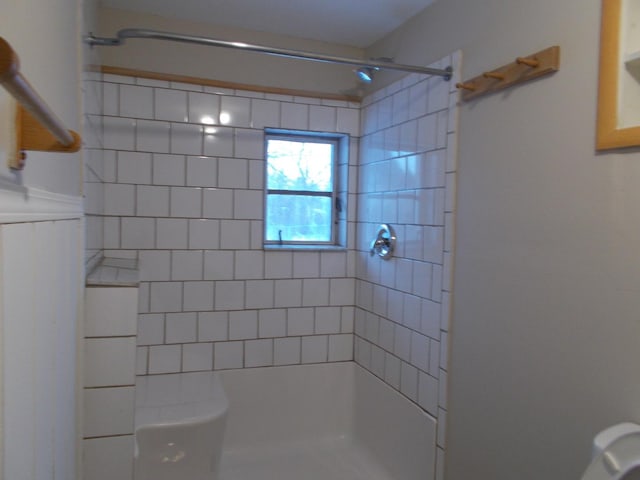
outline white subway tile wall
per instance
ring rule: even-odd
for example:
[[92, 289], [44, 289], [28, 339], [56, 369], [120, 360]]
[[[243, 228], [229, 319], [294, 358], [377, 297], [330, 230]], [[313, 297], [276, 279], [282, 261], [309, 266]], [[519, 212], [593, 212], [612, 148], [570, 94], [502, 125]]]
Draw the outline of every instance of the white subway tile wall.
[[[84, 389], [84, 438], [101, 437], [130, 434], [133, 432], [134, 418], [134, 386], [120, 387], [90, 388]], [[132, 408], [122, 408], [130, 404]]]
[[83, 72], [82, 89], [84, 106], [83, 129], [84, 186], [85, 208], [86, 219], [85, 226], [86, 235], [85, 264], [88, 271], [100, 262], [104, 246], [104, 203], [105, 199], [104, 182], [111, 179], [109, 176], [112, 170], [109, 168], [112, 164], [104, 153], [103, 118], [104, 91], [101, 72]]
[[[415, 402], [438, 421], [438, 472], [442, 476], [447, 406], [448, 335], [453, 281], [453, 257], [455, 226], [457, 159], [456, 143], [458, 94], [453, 84], [438, 77], [427, 78], [411, 75], [363, 99], [358, 189], [356, 282], [354, 286], [356, 298], [354, 360]], [[369, 245], [380, 223], [391, 223], [396, 229], [398, 244], [394, 258], [387, 262], [369, 255]], [[452, 65], [456, 72], [460, 67], [460, 54], [456, 53], [433, 66]]]
[[[111, 476], [124, 480], [133, 479], [133, 423], [136, 350], [136, 326], [138, 297], [136, 288], [86, 288], [84, 307], [84, 391], [86, 400], [84, 404], [82, 477], [97, 480], [105, 480]], [[106, 115], [118, 115], [119, 111], [135, 104], [141, 115], [150, 116], [148, 97], [138, 91], [136, 86], [127, 85], [121, 94], [115, 86], [103, 83], [103, 74], [88, 66], [102, 65], [100, 49], [88, 48], [83, 49], [83, 68], [82, 88], [84, 109], [82, 131], [83, 143], [85, 215], [85, 270], [90, 273], [102, 260], [106, 240], [112, 243], [113, 237], [105, 236], [105, 225], [109, 225], [111, 234], [120, 235], [120, 225], [105, 221], [106, 183], [114, 184], [117, 180], [117, 156], [114, 151], [105, 151], [103, 122]], [[96, 17], [92, 2], [84, 2], [82, 31], [95, 30]], [[111, 187], [109, 194], [110, 208], [124, 208], [114, 196], [115, 190]], [[149, 195], [141, 194], [140, 204], [149, 205]], [[61, 418], [65, 415], [55, 414], [50, 417]], [[53, 237], [44, 235], [49, 243]], [[68, 446], [74, 442], [59, 442]], [[105, 104], [110, 112], [104, 112]], [[68, 264], [67, 271], [74, 270]], [[22, 429], [28, 429], [28, 425], [22, 425]], [[47, 340], [48, 345], [55, 335]]]
[[135, 337], [115, 337], [113, 338], [86, 338], [84, 344], [85, 349], [84, 362], [84, 387], [99, 387], [107, 385], [131, 385], [135, 383], [134, 367], [135, 363]]
[[[355, 237], [358, 142], [360, 131], [360, 105], [347, 102], [285, 96], [146, 80], [139, 78], [105, 75], [99, 89], [103, 103], [92, 118], [104, 126], [104, 138], [100, 144], [103, 169], [96, 180], [104, 192], [100, 246], [108, 256], [138, 259], [140, 268], [139, 311], [136, 373], [140, 375], [190, 371], [353, 360], [356, 251]], [[345, 248], [322, 251], [264, 251], [262, 241], [264, 209], [264, 127], [305, 129], [352, 135], [350, 156], [341, 167], [340, 195], [349, 207], [348, 217], [340, 219]]]
[[[95, 148], [105, 147], [99, 157], [88, 159], [98, 174], [90, 177], [96, 188], [88, 197], [96, 211], [104, 214], [96, 228], [103, 236], [95, 241], [110, 256], [138, 259], [141, 273], [136, 368], [137, 375], [355, 360], [438, 420], [438, 469], [441, 473], [446, 439], [448, 340], [455, 242], [457, 94], [451, 83], [437, 77], [409, 76], [365, 98], [362, 104], [179, 84], [105, 75], [101, 90], [103, 104], [90, 119], [105, 129]], [[346, 133], [352, 136], [348, 163], [343, 166], [340, 193], [349, 209], [340, 226], [345, 250], [263, 250], [264, 127]], [[394, 258], [388, 262], [369, 256], [369, 245], [380, 223], [392, 223], [399, 239]], [[436, 63], [460, 66], [459, 53]]]
[[140, 335], [142, 343], [153, 343], [156, 339], [164, 339], [164, 325], [160, 327], [157, 316], [145, 315], [143, 319], [138, 319], [138, 289], [133, 287], [91, 286], [85, 289], [84, 372], [84, 406], [83, 443], [85, 450], [84, 464], [85, 476], [89, 475], [93, 478], [108, 478], [101, 470], [107, 463], [105, 456], [115, 455], [118, 464], [115, 471], [124, 479], [132, 478], [132, 452], [131, 448], [134, 430], [134, 388], [137, 363], [139, 352], [136, 348], [136, 335]]
[[133, 478], [133, 456], [131, 453], [134, 449], [134, 435], [122, 435], [120, 436], [102, 437], [87, 439], [83, 441], [84, 478], [90, 478], [94, 480], [109, 480], [116, 478], [125, 480]]

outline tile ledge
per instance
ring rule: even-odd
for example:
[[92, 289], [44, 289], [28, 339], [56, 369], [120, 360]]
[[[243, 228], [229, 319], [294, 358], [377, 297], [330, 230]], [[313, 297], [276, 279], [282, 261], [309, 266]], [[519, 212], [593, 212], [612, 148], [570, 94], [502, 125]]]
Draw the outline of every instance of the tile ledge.
[[139, 277], [138, 264], [137, 260], [105, 257], [87, 276], [86, 281], [86, 287], [106, 286], [137, 287], [139, 283]]

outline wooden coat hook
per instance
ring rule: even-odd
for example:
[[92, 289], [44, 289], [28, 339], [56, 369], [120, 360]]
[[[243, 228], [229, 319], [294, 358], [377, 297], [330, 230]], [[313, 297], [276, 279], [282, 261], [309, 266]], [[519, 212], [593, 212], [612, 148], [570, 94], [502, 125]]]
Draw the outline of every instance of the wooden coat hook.
[[517, 57], [515, 61], [493, 70], [485, 72], [482, 74], [473, 78], [457, 84], [456, 87], [462, 89], [462, 100], [470, 100], [479, 96], [497, 91], [545, 75], [553, 73], [559, 69], [559, 64], [560, 50], [559, 46], [554, 46], [525, 57]]
[[532, 58], [517, 57], [516, 62], [517, 63], [526, 65], [532, 68], [536, 68], [539, 67], [540, 63], [536, 58], [530, 59]]
[[507, 78], [504, 74], [495, 72], [486, 72], [482, 74], [485, 78], [489, 78], [498, 80], [503, 81]]
[[456, 83], [456, 88], [461, 89], [463, 89], [471, 91], [475, 91], [476, 89], [475, 85], [474, 85], [470, 83]]

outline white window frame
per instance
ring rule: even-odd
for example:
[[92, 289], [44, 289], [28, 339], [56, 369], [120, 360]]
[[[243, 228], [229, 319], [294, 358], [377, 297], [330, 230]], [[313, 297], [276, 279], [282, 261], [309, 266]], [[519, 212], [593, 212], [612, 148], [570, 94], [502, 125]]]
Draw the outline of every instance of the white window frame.
[[[263, 240], [265, 247], [275, 247], [280, 246], [284, 247], [307, 246], [329, 247], [339, 245], [339, 226], [338, 215], [342, 208], [342, 202], [338, 194], [340, 182], [339, 174], [340, 170], [339, 165], [342, 152], [341, 144], [345, 139], [345, 135], [341, 134], [308, 131], [273, 129], [265, 129], [264, 151], [265, 167], [264, 223]], [[303, 142], [333, 144], [332, 166], [332, 192], [319, 192], [304, 190], [281, 190], [268, 188], [269, 173], [268, 168], [268, 140], [279, 140]], [[267, 240], [268, 197], [272, 194], [304, 196], [325, 197], [331, 198], [331, 229], [329, 241], [273, 240]]]

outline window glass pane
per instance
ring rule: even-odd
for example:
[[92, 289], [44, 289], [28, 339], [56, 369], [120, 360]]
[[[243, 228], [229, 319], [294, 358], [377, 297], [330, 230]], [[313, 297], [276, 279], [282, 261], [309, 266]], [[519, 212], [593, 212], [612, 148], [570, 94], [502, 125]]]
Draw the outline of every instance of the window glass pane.
[[283, 242], [301, 241], [299, 242], [331, 242], [331, 222], [332, 218], [331, 203], [331, 197], [323, 197], [296, 195], [286, 195], [272, 194], [267, 197], [266, 241], [280, 241], [279, 231]]
[[292, 141], [277, 139], [269, 139], [267, 143], [267, 188], [279, 190], [299, 190], [319, 192], [329, 192], [333, 190], [333, 173], [332, 162], [334, 145], [330, 143], [319, 143], [300, 141]]

